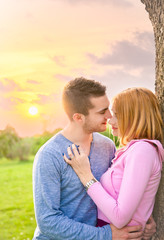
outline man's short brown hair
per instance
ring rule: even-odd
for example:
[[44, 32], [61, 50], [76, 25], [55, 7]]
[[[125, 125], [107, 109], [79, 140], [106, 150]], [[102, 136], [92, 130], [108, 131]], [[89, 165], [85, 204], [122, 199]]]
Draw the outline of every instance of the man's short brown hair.
[[94, 107], [91, 102], [90, 99], [92, 97], [97, 97], [104, 96], [106, 92], [106, 87], [104, 86], [100, 83], [93, 80], [89, 80], [82, 77], [73, 80], [67, 83], [65, 87], [64, 87], [62, 99], [63, 101], [63, 106], [65, 111], [70, 119], [72, 119], [73, 114], [76, 113], [80, 113], [84, 115], [88, 115], [88, 110]]

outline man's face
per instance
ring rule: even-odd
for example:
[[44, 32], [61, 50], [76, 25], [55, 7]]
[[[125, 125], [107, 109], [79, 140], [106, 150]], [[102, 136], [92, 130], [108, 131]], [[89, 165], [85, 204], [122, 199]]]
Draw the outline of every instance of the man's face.
[[89, 99], [94, 107], [93, 108], [89, 110], [89, 114], [86, 116], [85, 117], [85, 122], [83, 127], [85, 132], [89, 133], [96, 132], [102, 132], [106, 130], [107, 122], [108, 118], [112, 117], [111, 116], [111, 114], [109, 110], [109, 101], [106, 95], [99, 97], [93, 97]]

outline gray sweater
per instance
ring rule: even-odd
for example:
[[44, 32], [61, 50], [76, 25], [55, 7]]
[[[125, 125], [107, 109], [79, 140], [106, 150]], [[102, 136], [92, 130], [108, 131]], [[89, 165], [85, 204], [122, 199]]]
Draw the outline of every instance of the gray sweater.
[[[97, 211], [96, 206], [88, 195], [76, 174], [68, 164], [64, 161], [62, 153], [67, 154], [67, 147], [73, 143], [67, 139], [60, 133], [51, 138], [47, 143], [42, 146], [35, 157], [33, 169], [33, 182], [34, 202], [37, 225], [33, 240], [39, 239], [40, 240], [61, 240], [65, 239], [70, 240], [101, 240], [112, 239], [111, 229], [109, 225], [102, 227], [96, 227]], [[115, 147], [113, 142], [108, 138], [98, 133], [93, 133], [93, 139], [89, 157], [92, 171], [94, 176], [99, 180], [101, 176], [109, 167], [112, 159], [115, 153]]]

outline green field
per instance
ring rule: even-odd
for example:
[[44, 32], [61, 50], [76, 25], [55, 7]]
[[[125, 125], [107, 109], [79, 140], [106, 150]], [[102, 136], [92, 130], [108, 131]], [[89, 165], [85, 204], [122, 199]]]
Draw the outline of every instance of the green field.
[[0, 240], [31, 240], [36, 226], [33, 207], [32, 186], [32, 166], [33, 162], [30, 160], [25, 162], [4, 160], [0, 160]]

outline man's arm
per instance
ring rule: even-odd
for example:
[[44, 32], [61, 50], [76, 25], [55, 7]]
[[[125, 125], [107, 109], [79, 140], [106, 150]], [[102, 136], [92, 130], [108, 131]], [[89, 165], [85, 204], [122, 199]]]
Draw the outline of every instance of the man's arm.
[[143, 240], [148, 240], [153, 236], [156, 231], [156, 224], [152, 216], [151, 216], [148, 221], [146, 225], [145, 226], [143, 237]]
[[156, 224], [152, 216], [151, 216], [148, 221], [146, 225], [145, 226], [144, 232], [142, 232], [142, 226], [135, 226], [123, 227], [122, 229], [118, 229], [112, 224], [110, 224], [110, 225], [112, 232], [112, 240], [116, 240], [131, 239], [141, 239], [141, 236], [143, 240], [150, 240], [152, 236], [153, 236], [156, 231]]
[[142, 235], [143, 235], [142, 226], [136, 225], [138, 226], [130, 226], [124, 227], [120, 229], [118, 229], [112, 224], [110, 224], [110, 225], [112, 232], [112, 240], [119, 240], [132, 239], [136, 240], [134, 239], [141, 239]]

